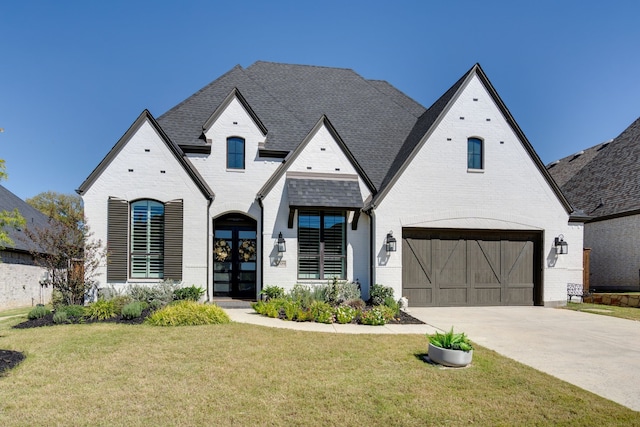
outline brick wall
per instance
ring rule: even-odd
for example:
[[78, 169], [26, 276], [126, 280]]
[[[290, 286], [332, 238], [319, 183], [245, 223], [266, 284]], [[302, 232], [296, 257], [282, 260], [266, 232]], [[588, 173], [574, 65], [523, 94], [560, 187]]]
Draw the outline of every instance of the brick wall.
[[16, 253], [5, 251], [1, 251], [2, 262], [0, 264], [0, 310], [21, 307], [25, 307], [32, 306], [39, 303], [46, 303], [50, 302], [51, 296], [51, 288], [42, 288], [38, 282], [42, 276], [44, 269], [33, 264], [33, 260], [31, 256], [27, 254]]

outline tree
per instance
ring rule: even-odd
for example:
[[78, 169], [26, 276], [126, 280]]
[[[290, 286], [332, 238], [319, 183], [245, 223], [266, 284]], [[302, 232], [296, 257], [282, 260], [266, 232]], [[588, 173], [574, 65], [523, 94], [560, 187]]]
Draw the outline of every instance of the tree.
[[49, 217], [66, 224], [70, 226], [75, 226], [81, 228], [84, 223], [82, 199], [78, 195], [58, 193], [54, 191], [47, 191], [38, 194], [31, 198], [26, 199], [26, 203], [37, 209]]
[[31, 241], [33, 248], [31, 252], [38, 264], [46, 269], [48, 273], [48, 280], [54, 290], [61, 292], [63, 304], [83, 304], [86, 297], [90, 295], [95, 285], [95, 278], [100, 264], [106, 255], [100, 240], [96, 241], [91, 239], [92, 234], [85, 222], [81, 198], [76, 195], [63, 194], [52, 191], [45, 191], [25, 201], [49, 217], [48, 227], [40, 227], [26, 228], [25, 233]]
[[86, 298], [92, 295], [95, 285], [95, 278], [98, 274], [98, 268], [106, 256], [101, 241], [91, 239], [92, 234], [84, 221], [78, 226], [50, 218], [47, 227], [27, 227], [24, 232], [32, 244], [31, 252], [37, 264], [46, 269], [48, 273], [48, 283], [52, 285], [53, 289], [60, 292], [63, 305], [84, 304]]
[[[4, 249], [8, 245], [14, 244], [9, 236], [6, 228], [16, 228], [24, 227], [25, 221], [16, 208], [12, 211], [8, 211], [4, 210], [0, 211], [0, 249]], [[0, 181], [7, 179], [6, 169], [4, 160], [0, 158]]]

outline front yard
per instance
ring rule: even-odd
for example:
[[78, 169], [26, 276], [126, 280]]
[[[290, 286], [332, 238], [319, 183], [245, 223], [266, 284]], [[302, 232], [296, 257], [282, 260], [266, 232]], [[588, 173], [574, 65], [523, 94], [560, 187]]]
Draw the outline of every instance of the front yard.
[[421, 358], [427, 349], [427, 339], [420, 335], [357, 335], [312, 333], [238, 324], [183, 327], [107, 324], [64, 325], [20, 330], [10, 327], [24, 319], [10, 318], [0, 322], [0, 349], [23, 351], [27, 357], [19, 366], [0, 377], [0, 425], [15, 426], [30, 425], [288, 425], [351, 425], [386, 426], [463, 425], [640, 425], [638, 413], [477, 346], [472, 365], [462, 369], [443, 369], [425, 363]]

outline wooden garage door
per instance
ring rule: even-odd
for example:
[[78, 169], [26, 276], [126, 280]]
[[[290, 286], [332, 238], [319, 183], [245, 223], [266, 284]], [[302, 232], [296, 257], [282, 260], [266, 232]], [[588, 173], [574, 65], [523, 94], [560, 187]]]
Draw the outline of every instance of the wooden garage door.
[[445, 231], [418, 229], [404, 229], [402, 246], [403, 266], [403, 295], [409, 299], [410, 306], [452, 306], [533, 305], [539, 292], [539, 272], [541, 268], [538, 243], [540, 239], [540, 233], [512, 232], [493, 232]]

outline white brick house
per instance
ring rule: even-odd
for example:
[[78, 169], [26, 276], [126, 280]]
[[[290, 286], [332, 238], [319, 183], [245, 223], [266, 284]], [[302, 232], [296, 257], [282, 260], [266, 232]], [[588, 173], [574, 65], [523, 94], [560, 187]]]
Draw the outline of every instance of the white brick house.
[[[109, 261], [103, 268], [102, 285], [122, 286], [171, 279], [205, 288], [209, 299], [222, 295], [256, 299], [264, 286], [325, 283], [333, 277], [360, 282], [365, 299], [373, 282], [393, 287], [397, 297], [407, 295], [411, 305], [557, 305], [566, 302], [566, 283], [582, 280], [582, 225], [484, 74], [479, 65], [474, 66], [429, 108], [425, 108], [385, 82], [365, 79], [351, 70], [259, 62], [245, 69], [237, 66], [157, 119], [145, 110], [80, 187], [86, 214], [95, 236], [108, 242]], [[554, 242], [561, 234], [573, 250], [557, 256]], [[396, 250], [386, 247], [395, 239]]]

